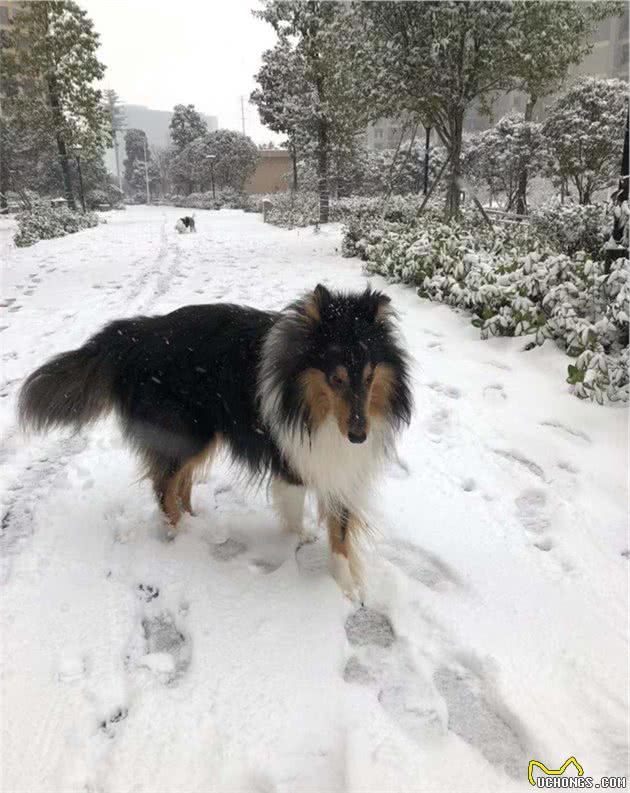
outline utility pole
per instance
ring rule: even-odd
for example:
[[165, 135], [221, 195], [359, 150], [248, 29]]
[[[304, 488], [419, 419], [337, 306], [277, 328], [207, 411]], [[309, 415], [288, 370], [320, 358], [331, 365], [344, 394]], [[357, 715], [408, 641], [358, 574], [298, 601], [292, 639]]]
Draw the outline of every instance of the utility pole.
[[245, 135], [245, 122], [244, 107], [244, 103], [243, 96], [240, 97], [241, 106], [241, 110], [242, 130], [242, 134]]
[[146, 194], [147, 204], [150, 204], [150, 197], [149, 178], [148, 173], [147, 150], [146, 143], [147, 139], [146, 137], [146, 133], [144, 133], [143, 140], [144, 160], [145, 178], [146, 190]]

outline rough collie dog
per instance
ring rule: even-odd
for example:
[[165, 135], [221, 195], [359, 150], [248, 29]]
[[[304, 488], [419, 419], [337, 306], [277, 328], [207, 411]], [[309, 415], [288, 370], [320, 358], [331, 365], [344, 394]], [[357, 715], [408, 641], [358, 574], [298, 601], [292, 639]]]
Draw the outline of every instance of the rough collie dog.
[[195, 221], [194, 216], [185, 216], [179, 219], [176, 224], [175, 228], [179, 233], [183, 233], [187, 230], [190, 232], [196, 232]]
[[320, 285], [279, 313], [226, 304], [186, 306], [166, 315], [118, 320], [106, 326], [79, 349], [58, 355], [29, 376], [20, 393], [19, 412], [22, 425], [41, 431], [60, 426], [80, 428], [113, 410], [117, 414], [126, 440], [139, 455], [173, 532], [183, 510], [191, 512], [191, 488], [197, 470], [208, 465], [220, 446], [255, 479], [270, 482], [273, 500], [284, 528], [301, 534], [306, 490], [316, 494], [321, 515], [327, 526], [335, 576], [346, 593], [353, 591], [360, 577], [355, 541], [366, 525], [365, 506], [375, 478], [393, 447], [396, 432], [410, 420], [412, 405], [407, 357], [398, 340], [389, 297], [371, 289], [355, 294], [332, 292]]

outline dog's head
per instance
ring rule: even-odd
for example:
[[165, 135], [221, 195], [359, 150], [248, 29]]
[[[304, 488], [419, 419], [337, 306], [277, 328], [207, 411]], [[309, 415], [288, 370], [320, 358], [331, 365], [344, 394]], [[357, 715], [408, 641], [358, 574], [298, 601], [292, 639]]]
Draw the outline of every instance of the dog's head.
[[333, 415], [340, 432], [352, 443], [362, 443], [367, 439], [373, 420], [385, 420], [395, 428], [410, 420], [411, 400], [407, 359], [397, 339], [393, 321], [394, 316], [389, 297], [381, 292], [368, 289], [361, 293], [332, 292], [319, 284], [313, 291], [294, 304], [278, 323], [268, 348], [270, 354], [263, 367], [263, 378], [271, 378], [274, 382], [278, 408], [284, 421], [291, 424], [302, 423], [311, 433], [329, 417]]

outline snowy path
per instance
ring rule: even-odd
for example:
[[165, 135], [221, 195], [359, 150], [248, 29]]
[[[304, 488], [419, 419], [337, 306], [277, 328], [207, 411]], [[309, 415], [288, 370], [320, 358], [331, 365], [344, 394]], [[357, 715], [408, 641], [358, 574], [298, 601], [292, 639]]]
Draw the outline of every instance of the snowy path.
[[534, 758], [555, 769], [573, 754], [589, 776], [626, 774], [626, 640], [628, 547], [626, 533], [626, 410], [582, 403], [564, 392], [565, 358], [551, 346], [523, 354], [523, 340], [480, 340], [466, 317], [418, 299], [409, 289], [386, 287], [402, 317], [404, 334], [416, 360], [416, 417], [399, 450], [410, 471], [392, 470], [379, 497], [382, 533], [370, 558], [367, 606], [359, 610], [344, 598], [326, 571], [324, 538], [295, 552], [295, 541], [282, 536], [264, 493], [246, 493], [221, 465], [194, 492], [197, 517], [187, 518], [175, 543], [161, 542], [157, 508], [113, 422], [71, 439], [61, 435], [25, 440], [14, 425], [14, 398], [22, 377], [52, 354], [79, 345], [108, 319], [140, 313], [162, 313], [187, 303], [227, 300], [276, 309], [319, 281], [346, 289], [366, 284], [359, 262], [339, 257], [339, 229], [286, 231], [263, 225], [258, 215], [197, 212], [198, 235], [176, 236], [174, 208], [135, 208], [108, 216], [108, 225], [22, 250], [11, 250], [6, 229], [0, 229], [3, 250], [0, 409], [2, 516], [0, 583], [2, 587], [2, 790], [8, 793], [185, 793], [218, 792], [493, 791], [528, 790], [527, 763]]

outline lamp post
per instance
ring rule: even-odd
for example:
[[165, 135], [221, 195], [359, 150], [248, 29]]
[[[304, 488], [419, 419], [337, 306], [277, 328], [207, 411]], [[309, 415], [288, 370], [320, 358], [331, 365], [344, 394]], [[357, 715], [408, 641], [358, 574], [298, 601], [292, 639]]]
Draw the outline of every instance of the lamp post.
[[214, 167], [214, 163], [216, 159], [216, 155], [212, 154], [208, 154], [204, 157], [210, 162], [211, 178], [211, 184], [213, 199], [214, 200], [216, 199], [215, 190]]
[[86, 211], [86, 207], [85, 198], [82, 175], [80, 160], [80, 155], [83, 147], [80, 145], [74, 145], [73, 150], [77, 166], [78, 173], [79, 179], [80, 195], [82, 207], [84, 214]]

